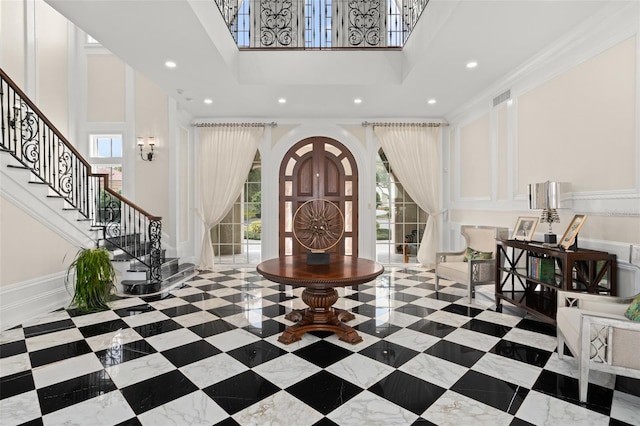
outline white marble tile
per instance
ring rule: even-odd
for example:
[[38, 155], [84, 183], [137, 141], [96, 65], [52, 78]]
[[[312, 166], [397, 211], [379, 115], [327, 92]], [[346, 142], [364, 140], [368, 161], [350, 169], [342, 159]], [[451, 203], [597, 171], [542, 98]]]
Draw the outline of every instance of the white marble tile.
[[138, 297], [128, 297], [116, 300], [109, 303], [110, 309], [114, 310], [126, 308], [135, 306], [143, 305], [147, 303]]
[[224, 321], [225, 321], [239, 328], [243, 328], [252, 325], [258, 325], [265, 321], [268, 317], [263, 316], [261, 310], [249, 310], [251, 311], [246, 311], [236, 314], [224, 317]]
[[199, 294], [203, 293], [202, 290], [195, 288], [196, 287], [185, 286], [185, 287], [178, 289], [172, 291], [171, 293], [175, 296], [181, 297], [195, 294]]
[[385, 340], [417, 351], [422, 352], [438, 342], [440, 338], [408, 329], [402, 329], [388, 336]]
[[154, 353], [109, 367], [105, 369], [115, 384], [121, 389], [125, 387], [156, 376], [175, 370], [176, 368], [172, 363], [159, 353]]
[[327, 371], [339, 377], [366, 389], [379, 381], [394, 371], [394, 368], [365, 356], [356, 353], [337, 362], [326, 368]]
[[30, 353], [35, 351], [85, 339], [77, 328], [74, 328], [32, 337], [26, 339], [26, 345]]
[[53, 363], [38, 367], [32, 370], [33, 377], [36, 388], [40, 388], [44, 387], [80, 376], [102, 370], [103, 367], [96, 355], [92, 353], [76, 356], [78, 357], [69, 358]]
[[536, 425], [543, 425], [554, 426], [559, 425], [604, 426], [609, 424], [609, 417], [580, 406], [532, 390], [528, 394], [524, 401], [516, 413], [516, 417]]
[[441, 288], [439, 291], [444, 294], [448, 294], [450, 295], [464, 297], [468, 297], [468, 289], [466, 288], [460, 288], [449, 286], [447, 287]]
[[444, 324], [450, 325], [456, 327], [460, 327], [470, 321], [471, 318], [465, 316], [452, 313], [444, 311], [437, 311], [425, 317], [425, 319], [438, 322]]
[[640, 425], [640, 397], [617, 391], [614, 391], [610, 416], [615, 419], [625, 422], [632, 425]]
[[190, 330], [183, 328], [152, 336], [147, 338], [146, 341], [158, 351], [163, 351], [197, 341], [202, 338]]
[[320, 371], [321, 368], [293, 354], [286, 354], [265, 363], [259, 365], [253, 368], [254, 371], [280, 388], [284, 389]]
[[24, 332], [23, 328], [17, 328], [15, 329], [7, 330], [0, 332], [0, 344], [10, 343], [24, 339]]
[[420, 320], [420, 318], [415, 316], [395, 311], [391, 311], [386, 314], [375, 316], [376, 320], [381, 320], [392, 324], [401, 327], [406, 327]]
[[187, 282], [186, 284], [193, 287], [198, 287], [214, 283], [215, 282], [209, 279], [208, 279], [211, 274], [202, 274], [197, 276], [199, 279], [192, 281]]
[[159, 426], [157, 425], [168, 426], [172, 425], [179, 426], [183, 425], [196, 426], [209, 426], [225, 419], [228, 415], [218, 404], [201, 391], [198, 390], [189, 394], [148, 411], [141, 414], [138, 418], [143, 425]]
[[260, 340], [260, 338], [245, 330], [239, 329], [235, 329], [229, 331], [211, 336], [205, 339], [205, 340], [224, 352], [226, 352], [237, 348]]
[[517, 328], [512, 328], [503, 338], [507, 340], [522, 344], [527, 346], [546, 350], [551, 352], [554, 351], [557, 345], [557, 341], [556, 337], [546, 335]]
[[471, 369], [493, 377], [497, 377], [505, 381], [528, 388], [532, 388], [542, 370], [542, 368], [491, 353], [486, 353]]
[[179, 369], [183, 374], [197, 386], [202, 389], [248, 370], [246, 366], [225, 353], [223, 353], [186, 365]]
[[458, 328], [443, 338], [445, 340], [484, 351], [487, 351], [494, 347], [500, 340], [499, 338], [482, 333], [460, 328]]
[[86, 425], [105, 426], [114, 425], [129, 419], [135, 417], [135, 414], [126, 401], [119, 390], [110, 392], [79, 403], [48, 414], [42, 417], [44, 425], [73, 425], [82, 426]]
[[385, 399], [365, 390], [343, 404], [335, 410], [328, 414], [327, 417], [341, 426], [361, 426], [365, 425], [370, 426], [407, 425], [412, 424], [419, 416]]
[[290, 310], [296, 310], [305, 309], [309, 307], [303, 302], [301, 298], [297, 297], [299, 298], [287, 300], [279, 303], [282, 306], [289, 309]]
[[218, 307], [230, 305], [231, 303], [223, 299], [217, 298], [210, 298], [212, 299], [207, 299], [199, 301], [192, 303], [192, 305], [205, 311], [211, 309], [218, 308]]
[[474, 318], [481, 320], [510, 327], [515, 327], [521, 320], [521, 318], [516, 316], [511, 315], [492, 311], [485, 310], [478, 315]]
[[202, 324], [213, 321], [219, 319], [219, 317], [209, 312], [205, 311], [200, 311], [184, 315], [181, 315], [173, 318], [174, 321], [179, 324], [186, 328], [196, 325]]
[[153, 323], [162, 321], [166, 320], [170, 318], [165, 314], [159, 311], [152, 311], [122, 318], [124, 322], [128, 324], [132, 328]]
[[94, 352], [116, 346], [120, 346], [126, 343], [134, 342], [143, 339], [137, 332], [130, 328], [127, 328], [104, 334], [87, 338], [86, 341]]
[[334, 308], [350, 311], [355, 307], [356, 307], [363, 304], [362, 302], [347, 298], [340, 298], [332, 306]]
[[264, 425], [277, 426], [287, 426], [292, 425], [301, 426], [312, 425], [322, 419], [323, 415], [291, 395], [284, 391], [280, 391], [240, 411], [232, 416], [235, 421], [244, 426], [260, 426]]
[[448, 389], [464, 375], [468, 370], [467, 368], [440, 358], [426, 354], [420, 353], [397, 369], [439, 386]]
[[[435, 291], [427, 289], [415, 287], [411, 287], [404, 290], [401, 292], [404, 293], [414, 295], [422, 298], [434, 293]], [[413, 281], [417, 284], [416, 285], [420, 283]], [[412, 304], [415, 302], [411, 302]]]
[[0, 377], [3, 377], [29, 370], [31, 366], [29, 355], [28, 353], [22, 353], [10, 357], [0, 358]]
[[40, 406], [37, 393], [34, 389], [8, 398], [0, 399], [0, 424], [4, 426], [18, 425], [40, 417], [41, 415]]
[[[282, 342], [277, 341], [281, 334], [279, 333], [268, 337], [264, 339], [266, 341], [276, 346], [289, 352], [293, 352], [303, 347], [307, 346], [320, 340], [321, 339], [308, 333], [304, 334], [301, 338], [301, 340], [288, 344], [280, 343]], [[291, 323], [287, 321], [288, 324], [292, 324]]]
[[[550, 357], [544, 368], [547, 370], [560, 374], [578, 379], [578, 368], [577, 361], [573, 357], [566, 355], [561, 361], [558, 357], [557, 353], [554, 352]], [[615, 374], [594, 370], [589, 371], [589, 382], [596, 384], [609, 389], [614, 389], [615, 385]]]
[[71, 319], [77, 327], [81, 327], [85, 326], [119, 319], [121, 317], [111, 310], [99, 312], [78, 316]]
[[161, 310], [173, 307], [181, 306], [190, 303], [183, 299], [176, 297], [168, 298], [153, 302], [151, 302], [148, 304], [157, 310]]
[[69, 319], [71, 317], [66, 310], [60, 310], [58, 311], [50, 312], [24, 322], [22, 325], [24, 327], [28, 327], [38, 325]]
[[421, 417], [435, 424], [445, 426], [480, 425], [485, 425], [498, 426], [503, 425], [508, 426], [514, 417], [498, 409], [485, 404], [452, 391], [448, 390], [424, 412]]
[[437, 310], [443, 308], [451, 303], [441, 300], [435, 299], [427, 297], [423, 297], [412, 302], [412, 304], [419, 306]]

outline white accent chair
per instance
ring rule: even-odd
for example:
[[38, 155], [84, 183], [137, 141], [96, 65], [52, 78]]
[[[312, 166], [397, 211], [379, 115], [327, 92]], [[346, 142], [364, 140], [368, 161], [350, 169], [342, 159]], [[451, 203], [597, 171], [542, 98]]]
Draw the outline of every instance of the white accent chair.
[[640, 378], [640, 322], [630, 320], [623, 315], [634, 297], [625, 298], [603, 295], [561, 291], [557, 293], [557, 351], [559, 359], [563, 359], [564, 345], [566, 344], [578, 363], [579, 387], [579, 402], [586, 402], [589, 370], [597, 370], [636, 378]]
[[[457, 252], [436, 252], [435, 285], [437, 292], [439, 288], [439, 280], [444, 279], [468, 285], [469, 304], [475, 295], [475, 286], [481, 284], [490, 284], [495, 282], [496, 269], [495, 264], [496, 239], [508, 239], [508, 228], [498, 227], [462, 225], [461, 231], [466, 243], [465, 249]], [[464, 261], [467, 247], [477, 251], [492, 252], [492, 259], [480, 259]]]

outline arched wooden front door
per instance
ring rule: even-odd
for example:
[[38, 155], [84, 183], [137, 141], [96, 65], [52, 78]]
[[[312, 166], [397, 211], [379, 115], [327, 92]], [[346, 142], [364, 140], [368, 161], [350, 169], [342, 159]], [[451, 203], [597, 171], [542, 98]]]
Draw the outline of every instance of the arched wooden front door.
[[340, 254], [358, 256], [358, 206], [357, 201], [358, 175], [357, 166], [351, 152], [343, 145], [337, 141], [326, 137], [312, 137], [300, 141], [287, 152], [280, 166], [279, 237], [279, 256], [306, 253], [306, 249], [298, 243], [293, 234], [293, 216], [300, 205], [311, 199], [326, 199], [337, 205], [343, 213], [345, 221], [345, 230], [342, 240], [329, 251]]

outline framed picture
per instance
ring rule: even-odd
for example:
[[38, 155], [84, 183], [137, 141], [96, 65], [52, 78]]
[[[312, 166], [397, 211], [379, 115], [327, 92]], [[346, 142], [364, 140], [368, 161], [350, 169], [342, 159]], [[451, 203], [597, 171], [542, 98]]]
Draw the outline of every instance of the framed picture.
[[539, 220], [537, 217], [524, 217], [520, 216], [515, 225], [513, 233], [511, 239], [516, 240], [527, 241], [531, 241]]
[[565, 232], [560, 241], [559, 246], [565, 249], [569, 249], [573, 244], [580, 230], [586, 219], [586, 215], [575, 215]]

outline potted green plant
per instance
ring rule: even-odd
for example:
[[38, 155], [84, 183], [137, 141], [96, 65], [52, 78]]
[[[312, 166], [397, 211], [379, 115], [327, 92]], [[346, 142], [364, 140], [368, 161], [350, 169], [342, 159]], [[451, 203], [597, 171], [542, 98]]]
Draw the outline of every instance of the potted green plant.
[[76, 307], [77, 310], [83, 312], [95, 312], [109, 309], [108, 303], [110, 298], [111, 291], [115, 288], [116, 277], [114, 268], [112, 264], [109, 252], [105, 248], [88, 249], [84, 248], [79, 250], [69, 267], [67, 273], [67, 284], [68, 286], [70, 276], [75, 273], [75, 283], [73, 297], [71, 305]]

